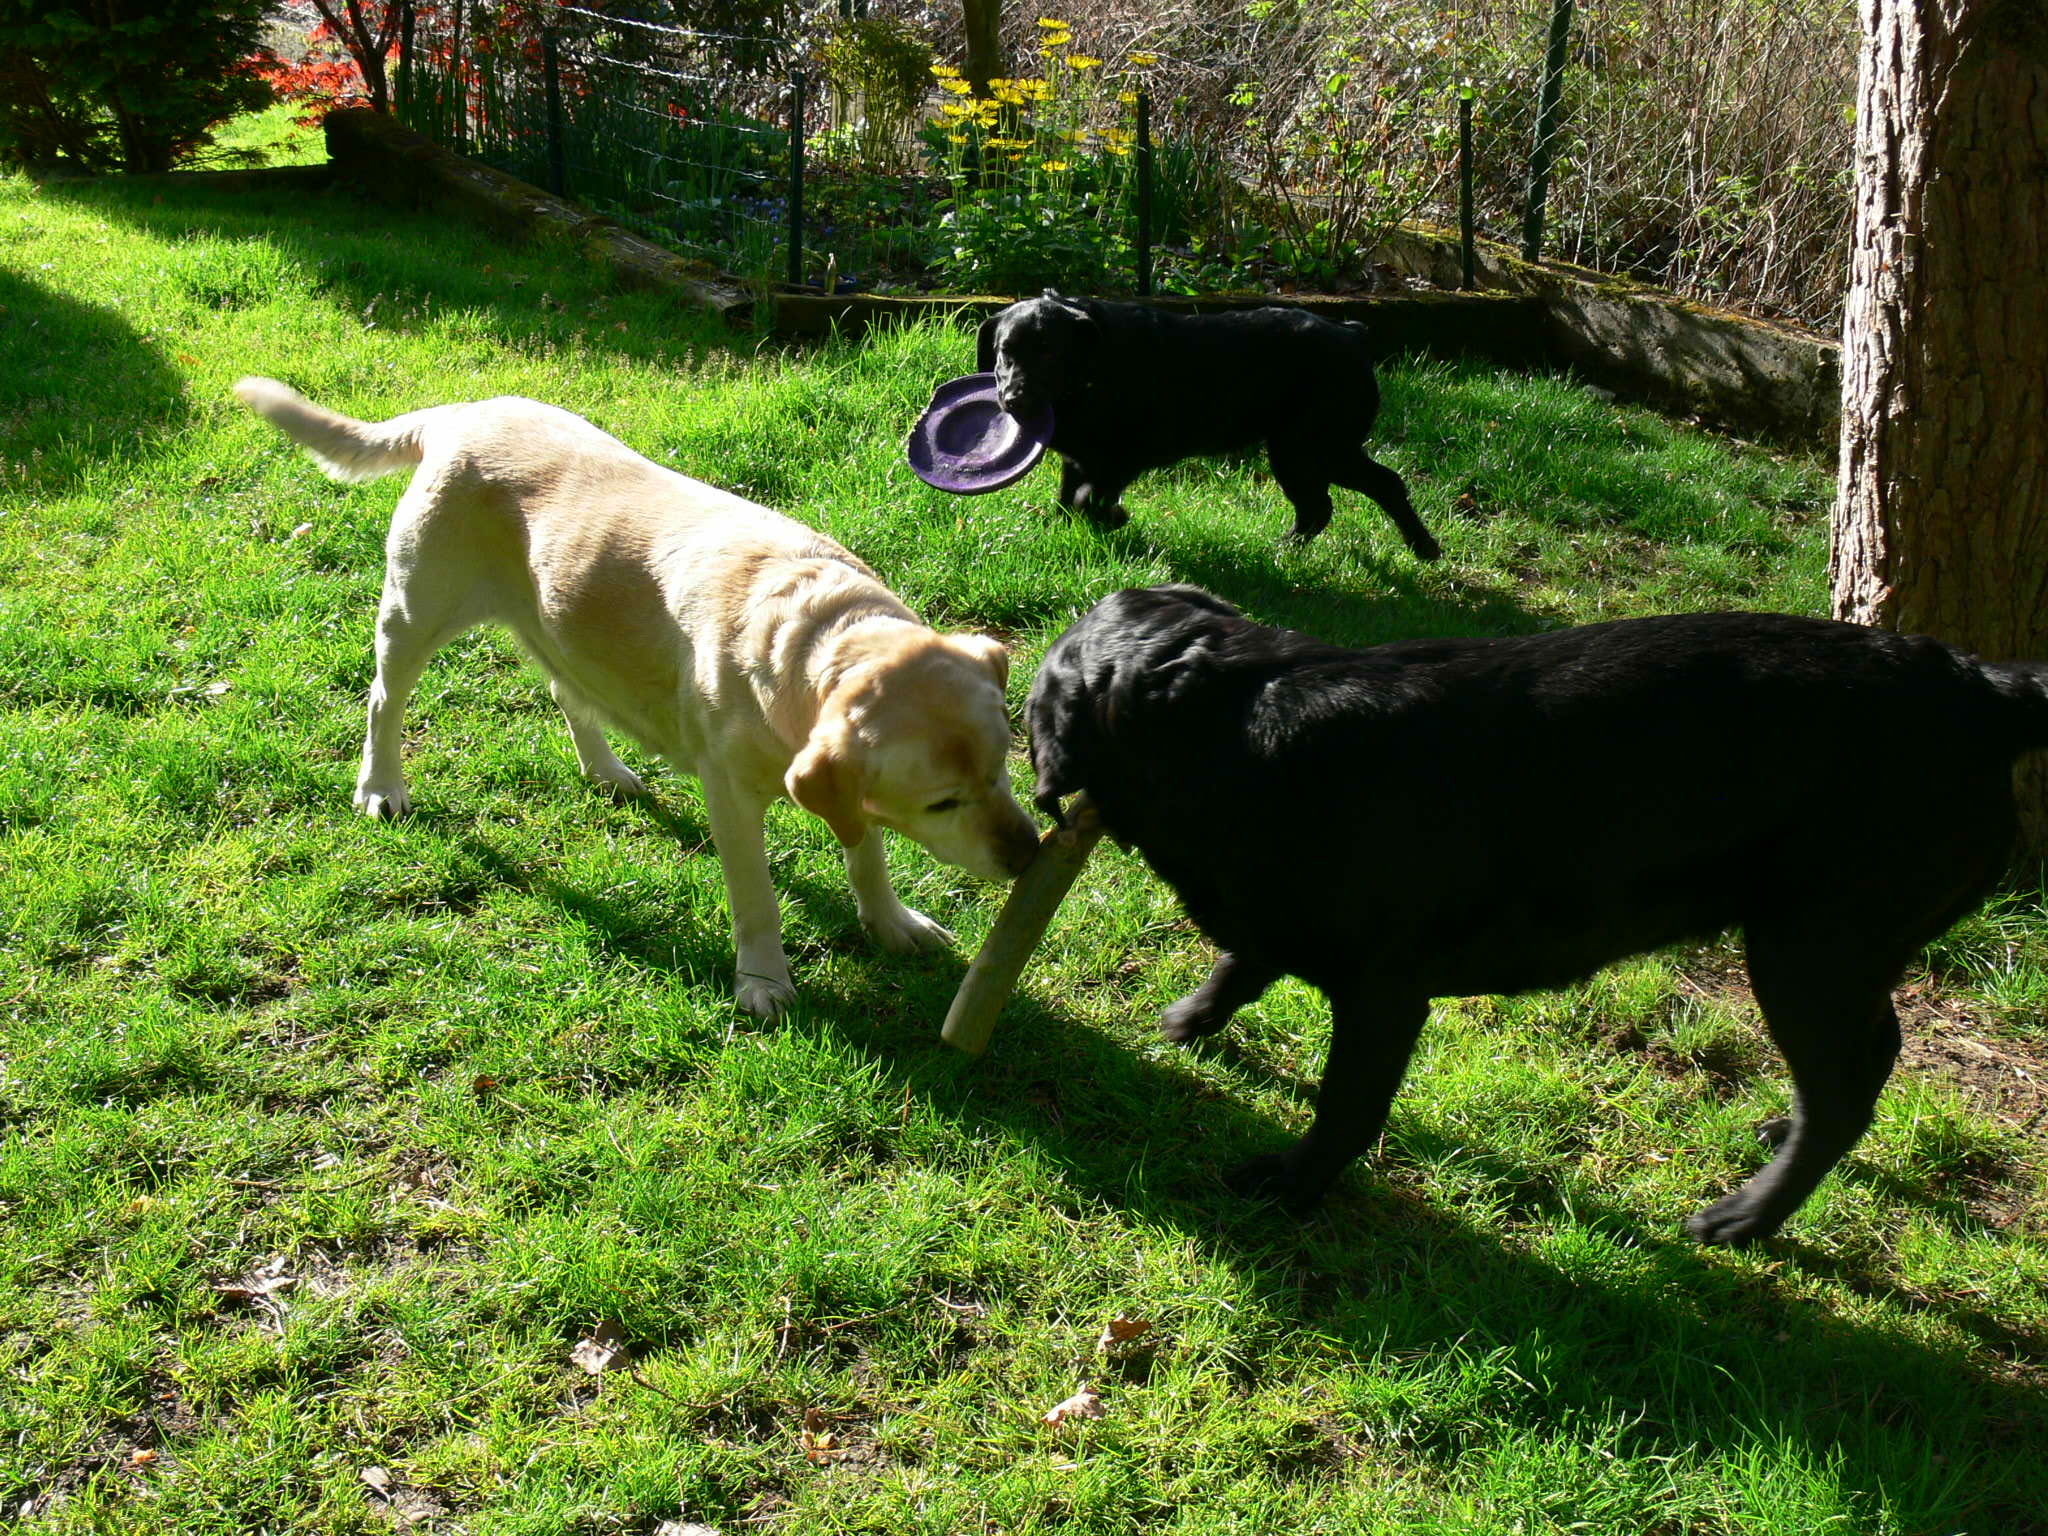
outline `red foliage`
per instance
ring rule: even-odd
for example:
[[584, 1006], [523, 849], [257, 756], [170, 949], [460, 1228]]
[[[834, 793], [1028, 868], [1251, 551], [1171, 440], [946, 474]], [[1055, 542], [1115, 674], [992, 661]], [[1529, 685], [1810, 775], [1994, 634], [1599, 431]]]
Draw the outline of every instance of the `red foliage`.
[[270, 86], [277, 100], [304, 104], [307, 110], [294, 116], [294, 121], [305, 126], [315, 126], [337, 106], [360, 104], [365, 98], [363, 78], [353, 59], [343, 55], [312, 54], [294, 63], [264, 52], [243, 61]]

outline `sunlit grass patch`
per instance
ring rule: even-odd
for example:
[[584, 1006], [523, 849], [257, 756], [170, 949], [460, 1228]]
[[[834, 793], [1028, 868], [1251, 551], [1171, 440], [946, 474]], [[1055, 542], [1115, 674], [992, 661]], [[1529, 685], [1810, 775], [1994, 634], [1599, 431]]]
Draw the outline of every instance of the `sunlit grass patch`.
[[[271, 373], [364, 417], [509, 391], [575, 408], [660, 462], [766, 499], [847, 542], [928, 616], [1013, 641], [1012, 705], [1065, 622], [1117, 586], [1193, 579], [1265, 618], [1356, 644], [1413, 634], [1524, 632], [1601, 616], [1736, 605], [1819, 608], [1828, 472], [1676, 426], [1555, 379], [1396, 358], [1376, 439], [1449, 552], [1427, 569], [1355, 498], [1309, 550], [1282, 547], [1286, 505], [1259, 459], [1189, 464], [1133, 486], [1129, 528], [1102, 536], [1055, 513], [1051, 468], [986, 498], [947, 498], [909, 475], [900, 444], [933, 385], [969, 361], [968, 334], [930, 326], [802, 351], [761, 346], [609, 284], [567, 249], [507, 247], [335, 195], [7, 181], [0, 188], [0, 1015], [0, 1500], [49, 1531], [657, 1530], [664, 1521], [821, 1531], [1596, 1531], [2023, 1530], [2047, 1500], [2034, 1371], [2047, 1283], [2039, 1132], [1977, 1095], [1902, 1071], [1866, 1140], [1780, 1239], [1751, 1254], [1697, 1251], [1677, 1223], [1762, 1162], [1755, 1129], [1789, 1099], [1728, 943], [1657, 953], [1553, 994], [1440, 1001], [1381, 1147], [1303, 1224], [1236, 1199], [1218, 1173], [1305, 1124], [1328, 1030], [1320, 995], [1289, 981], [1196, 1051], [1164, 1046], [1149, 1019], [1204, 974], [1209, 951], [1142, 860], [1104, 846], [1069, 899], [984, 1061], [943, 1051], [937, 1023], [1001, 895], [898, 844], [905, 894], [960, 935], [956, 953], [902, 961], [862, 941], [829, 832], [785, 807], [768, 830], [802, 1002], [774, 1028], [735, 1013], [725, 904], [695, 782], [622, 743], [656, 801], [619, 806], [584, 785], [543, 681], [502, 632], [456, 642], [431, 665], [407, 725], [417, 814], [382, 826], [350, 810], [386, 521], [403, 482], [337, 487], [226, 395], [240, 373]], [[2038, 891], [2021, 886], [1933, 948], [1911, 1005], [2023, 1049], [2043, 935]], [[575, 1350], [604, 1330], [626, 1363], [591, 1374]], [[1085, 1388], [1105, 1416], [1044, 1422]]]

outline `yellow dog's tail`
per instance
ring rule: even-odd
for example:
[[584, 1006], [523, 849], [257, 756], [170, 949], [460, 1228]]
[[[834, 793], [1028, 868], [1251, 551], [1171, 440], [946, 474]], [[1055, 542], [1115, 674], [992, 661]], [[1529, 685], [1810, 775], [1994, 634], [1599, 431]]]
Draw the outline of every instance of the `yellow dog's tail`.
[[423, 432], [433, 416], [451, 407], [434, 407], [401, 415], [379, 424], [358, 421], [320, 407], [277, 380], [251, 376], [239, 380], [233, 390], [239, 400], [302, 446], [329, 477], [346, 482], [364, 481], [416, 465], [421, 460]]

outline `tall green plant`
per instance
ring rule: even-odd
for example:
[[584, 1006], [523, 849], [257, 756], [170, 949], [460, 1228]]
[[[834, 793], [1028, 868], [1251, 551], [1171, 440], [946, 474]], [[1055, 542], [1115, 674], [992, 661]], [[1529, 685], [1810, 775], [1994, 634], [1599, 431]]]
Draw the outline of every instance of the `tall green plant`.
[[931, 137], [939, 169], [949, 183], [936, 266], [956, 287], [1022, 292], [1047, 285], [1101, 290], [1129, 282], [1132, 131], [1125, 114], [1131, 95], [1103, 78], [1103, 60], [1074, 50], [1071, 29], [1062, 21], [1040, 19], [1042, 74], [994, 79], [985, 97], [949, 65], [932, 67], [942, 88], [955, 98], [942, 106], [943, 120]]
[[267, 0], [0, 0], [0, 159], [23, 164], [55, 163], [89, 171], [161, 172], [210, 139], [209, 129], [231, 117], [268, 105], [271, 93], [249, 62], [257, 50]]
[[930, 88], [931, 44], [907, 23], [888, 19], [851, 18], [840, 21], [828, 35], [821, 54], [829, 82], [841, 96], [853, 154], [858, 164], [871, 169], [898, 169], [914, 150], [914, 131]]
[[1254, 186], [1274, 227], [1273, 254], [1299, 280], [1327, 281], [1355, 270], [1386, 235], [1430, 200], [1450, 173], [1456, 83], [1445, 39], [1426, 28], [1410, 37], [1387, 25], [1389, 7], [1374, 0], [1360, 1], [1288, 20], [1277, 5], [1255, 2], [1253, 11], [1271, 16], [1283, 35], [1273, 50], [1290, 63], [1239, 83], [1230, 100], [1243, 114], [1243, 149]]

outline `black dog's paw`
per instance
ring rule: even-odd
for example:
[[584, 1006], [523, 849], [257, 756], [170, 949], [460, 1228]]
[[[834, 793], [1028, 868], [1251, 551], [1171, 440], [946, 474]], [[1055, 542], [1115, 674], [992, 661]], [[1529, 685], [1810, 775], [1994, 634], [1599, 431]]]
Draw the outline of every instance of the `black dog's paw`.
[[1118, 502], [1105, 507], [1084, 503], [1081, 510], [1090, 523], [1103, 530], [1114, 530], [1126, 526], [1130, 520], [1127, 510]]
[[1773, 1235], [1781, 1224], [1782, 1218], [1774, 1218], [1759, 1207], [1759, 1203], [1739, 1190], [1693, 1215], [1687, 1222], [1688, 1231], [1704, 1245], [1742, 1247]]
[[1199, 1038], [1218, 1032], [1229, 1023], [1229, 1014], [1219, 1014], [1203, 1001], [1199, 992], [1184, 997], [1164, 1009], [1158, 1017], [1158, 1026], [1164, 1039], [1175, 1044], [1187, 1044]]
[[1443, 552], [1441, 545], [1434, 537], [1425, 534], [1420, 537], [1406, 541], [1416, 559], [1426, 562], [1436, 562], [1442, 558]]
[[1773, 1148], [1781, 1147], [1790, 1136], [1793, 1128], [1793, 1120], [1789, 1117], [1776, 1117], [1758, 1125], [1754, 1133], [1757, 1140]]
[[1227, 1171], [1224, 1176], [1226, 1185], [1235, 1193], [1246, 1198], [1270, 1202], [1295, 1215], [1305, 1215], [1319, 1203], [1327, 1186], [1321, 1182], [1305, 1188], [1288, 1154], [1278, 1153], [1255, 1157]]

